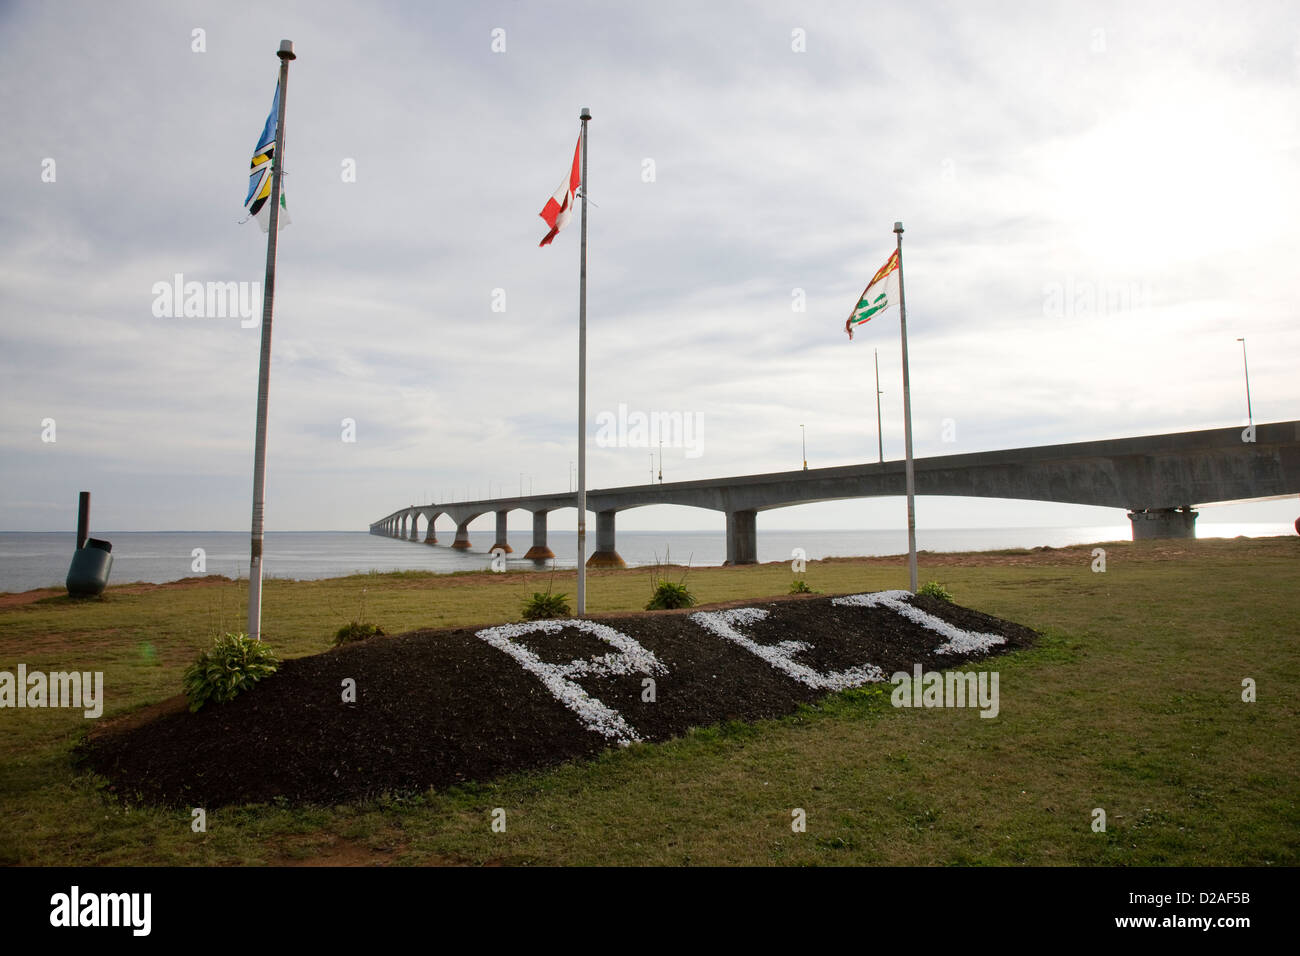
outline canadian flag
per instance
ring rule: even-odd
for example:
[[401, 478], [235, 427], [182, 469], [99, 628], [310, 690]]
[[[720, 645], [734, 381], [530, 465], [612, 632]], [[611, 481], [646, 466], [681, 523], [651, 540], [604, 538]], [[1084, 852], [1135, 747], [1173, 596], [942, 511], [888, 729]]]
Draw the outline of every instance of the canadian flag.
[[575, 151], [571, 170], [567, 179], [556, 191], [539, 214], [550, 228], [550, 232], [539, 242], [539, 247], [549, 245], [560, 230], [567, 224], [573, 211], [576, 193], [581, 183], [580, 157], [581, 147], [581, 133]]

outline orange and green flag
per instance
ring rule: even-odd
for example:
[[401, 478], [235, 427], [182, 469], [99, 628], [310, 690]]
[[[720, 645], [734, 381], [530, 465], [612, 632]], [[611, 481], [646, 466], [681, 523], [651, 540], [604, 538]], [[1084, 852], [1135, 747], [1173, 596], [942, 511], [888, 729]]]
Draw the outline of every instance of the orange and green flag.
[[899, 254], [896, 250], [878, 271], [867, 286], [846, 322], [845, 329], [851, 341], [853, 334], [853, 328], [868, 321], [873, 317], [893, 305], [898, 303], [900, 298], [899, 277]]

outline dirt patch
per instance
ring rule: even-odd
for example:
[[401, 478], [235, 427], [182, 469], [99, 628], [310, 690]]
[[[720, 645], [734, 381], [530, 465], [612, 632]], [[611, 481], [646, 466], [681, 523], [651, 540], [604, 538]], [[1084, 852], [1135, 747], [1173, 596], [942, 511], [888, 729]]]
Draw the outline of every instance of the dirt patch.
[[[923, 573], [934, 567], [1001, 567], [1052, 566], [1077, 563], [1083, 560], [1091, 560], [1091, 550], [1099, 545], [1090, 544], [1057, 548], [1043, 546], [1030, 549], [983, 552], [941, 552], [919, 551], [918, 557]], [[832, 557], [820, 559], [818, 563], [825, 564], [845, 563], [895, 567], [907, 560], [907, 555], [869, 557]], [[1161, 552], [1156, 557], [1175, 557], [1181, 555], [1183, 551], [1172, 551], [1168, 554]], [[1122, 549], [1127, 544], [1122, 542], [1118, 544]], [[1112, 547], [1114, 543], [1107, 543], [1107, 547]]]
[[[118, 586], [110, 586], [104, 590], [104, 597], [123, 594], [138, 594], [156, 591], [162, 591], [220, 586], [236, 583], [234, 579], [218, 575], [211, 575], [203, 577], [189, 577], [163, 583], [136, 582]], [[34, 603], [54, 597], [63, 597], [67, 595], [66, 587], [36, 589], [22, 592], [0, 594], [0, 609], [21, 606]], [[94, 598], [83, 598], [80, 600], [94, 600]]]
[[[400, 851], [401, 847], [377, 849], [345, 838], [333, 838], [328, 845], [302, 844], [309, 854], [301, 857], [287, 852], [275, 865], [290, 867], [353, 867], [386, 866], [391, 864]], [[446, 860], [434, 860], [430, 865], [457, 865], [456, 861]]]
[[[679, 736], [693, 727], [780, 716], [827, 693], [762, 657], [774, 646], [804, 667], [823, 674], [872, 664], [884, 671], [943, 668], [984, 654], [936, 654], [946, 637], [888, 608], [835, 605], [829, 595], [731, 604], [756, 609], [739, 625], [751, 645], [722, 637], [690, 617], [690, 611], [601, 616], [598, 621], [639, 644], [638, 664], [576, 623], [524, 633], [514, 624], [497, 633], [550, 664], [584, 661], [563, 675], [576, 704], [506, 651], [476, 635], [482, 628], [456, 628], [377, 638], [285, 662], [279, 672], [236, 700], [191, 714], [175, 699], [100, 728], [77, 749], [84, 765], [107, 778], [114, 793], [161, 803], [207, 807], [285, 799], [294, 803], [329, 803], [454, 785], [590, 756], [619, 743], [592, 713], [610, 713], [639, 740], [654, 741]], [[938, 601], [913, 599], [916, 607], [961, 628], [1004, 636], [995, 653], [1029, 645], [1036, 635], [1027, 628]], [[342, 692], [355, 681], [354, 703]]]
[[15, 607], [33, 603], [51, 597], [67, 593], [65, 588], [44, 588], [22, 592], [0, 594], [0, 608]]

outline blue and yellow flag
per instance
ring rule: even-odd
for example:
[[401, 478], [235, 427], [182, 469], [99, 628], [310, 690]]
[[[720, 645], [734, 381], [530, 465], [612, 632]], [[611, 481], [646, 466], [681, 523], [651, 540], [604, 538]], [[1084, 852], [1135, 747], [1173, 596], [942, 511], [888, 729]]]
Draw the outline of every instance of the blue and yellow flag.
[[[279, 83], [277, 82], [273, 103], [251, 160], [249, 188], [244, 204], [249, 216], [256, 218], [263, 232], [270, 232], [270, 210], [267, 206], [272, 192], [272, 172], [276, 140], [280, 95]], [[291, 222], [287, 212], [283, 183], [281, 189], [278, 227], [282, 228]]]

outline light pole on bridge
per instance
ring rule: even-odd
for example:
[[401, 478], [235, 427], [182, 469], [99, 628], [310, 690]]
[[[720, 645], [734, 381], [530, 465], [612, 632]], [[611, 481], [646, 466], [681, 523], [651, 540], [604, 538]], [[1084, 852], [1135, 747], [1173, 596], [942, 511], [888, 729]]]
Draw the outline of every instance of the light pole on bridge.
[[1242, 342], [1243, 364], [1245, 375], [1245, 381], [1248, 412], [1248, 425], [1253, 429], [1253, 414], [1250, 395], [1248, 366], [1246, 346], [1246, 339], [1238, 336], [1237, 341]]

